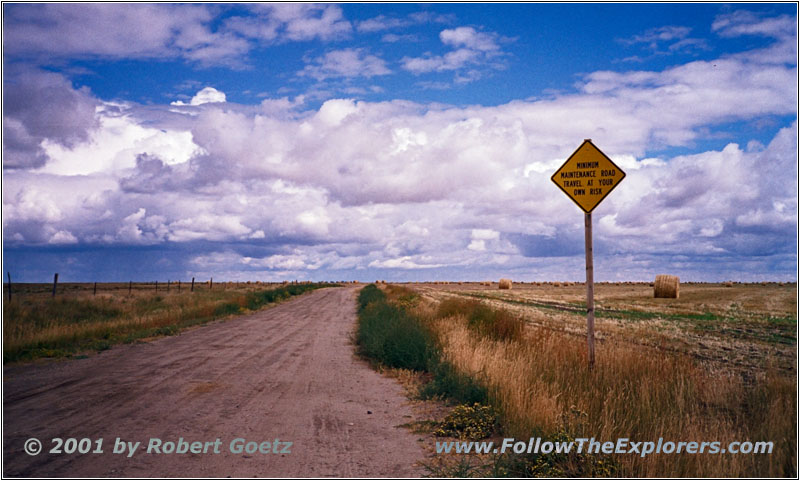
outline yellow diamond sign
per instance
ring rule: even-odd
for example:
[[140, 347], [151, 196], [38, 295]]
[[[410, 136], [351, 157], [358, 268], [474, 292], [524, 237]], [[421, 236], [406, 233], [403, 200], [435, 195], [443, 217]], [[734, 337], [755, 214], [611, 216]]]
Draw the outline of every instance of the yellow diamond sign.
[[575, 202], [584, 212], [589, 213], [622, 181], [626, 174], [587, 138], [583, 143], [552, 176], [551, 180]]

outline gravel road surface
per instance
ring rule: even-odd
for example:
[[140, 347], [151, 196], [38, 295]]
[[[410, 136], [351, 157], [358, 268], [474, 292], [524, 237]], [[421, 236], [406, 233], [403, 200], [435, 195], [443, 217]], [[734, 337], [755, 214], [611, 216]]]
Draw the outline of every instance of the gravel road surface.
[[[382, 376], [354, 356], [351, 338], [355, 323], [355, 288], [324, 288], [263, 311], [140, 344], [120, 346], [85, 359], [5, 367], [3, 381], [3, 476], [37, 477], [418, 477], [425, 473], [416, 463], [426, 456], [415, 435], [397, 426], [410, 421], [411, 410], [401, 388], [395, 381]], [[102, 437], [102, 454], [51, 454], [54, 438], [89, 438], [93, 451]], [[28, 438], [36, 438], [42, 442], [42, 453], [32, 457], [23, 450]], [[256, 452], [231, 453], [231, 441], [241, 438]], [[169, 450], [169, 442], [197, 453], [155, 453], [155, 449]], [[129, 443], [139, 442], [131, 457]], [[115, 445], [126, 449], [124, 453], [114, 454]]]

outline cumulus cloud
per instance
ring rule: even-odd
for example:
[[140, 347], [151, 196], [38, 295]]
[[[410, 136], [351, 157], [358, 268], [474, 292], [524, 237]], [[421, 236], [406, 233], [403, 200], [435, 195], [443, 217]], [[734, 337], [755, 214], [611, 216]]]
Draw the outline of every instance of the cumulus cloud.
[[97, 108], [94, 116], [96, 127], [87, 134], [85, 139], [66, 146], [47, 137], [39, 144], [49, 161], [40, 167], [40, 172], [63, 175], [82, 175], [103, 172], [118, 172], [135, 166], [139, 154], [155, 153], [167, 164], [177, 164], [186, 162], [194, 156], [202, 153], [202, 149], [194, 143], [191, 132], [164, 125], [160, 129], [147, 124], [131, 113], [131, 106], [104, 103]]
[[370, 78], [376, 76], [386, 75], [391, 73], [384, 60], [377, 56], [370, 54], [364, 49], [347, 48], [328, 52], [320, 57], [309, 59], [305, 68], [298, 73], [298, 75], [311, 77], [319, 81], [331, 78], [344, 78], [365, 77]]
[[348, 35], [352, 28], [337, 5], [292, 4], [256, 5], [251, 7], [257, 16], [231, 16], [217, 23], [219, 6], [204, 5], [149, 4], [18, 4], [4, 9], [4, 54], [12, 58], [24, 58], [47, 63], [59, 58], [143, 58], [182, 59], [204, 67], [217, 66], [244, 68], [247, 64], [247, 54], [260, 43], [310, 40], [316, 38], [328, 40]]
[[260, 4], [249, 6], [251, 12], [256, 14], [255, 18], [235, 16], [226, 19], [225, 24], [228, 29], [250, 38], [265, 41], [309, 40], [317, 38], [327, 40], [345, 37], [353, 30], [350, 22], [344, 18], [341, 8], [336, 5], [296, 4]]
[[246, 48], [237, 40], [210, 29], [209, 24], [213, 17], [210, 7], [204, 5], [184, 6], [161, 4], [130, 4], [126, 5], [94, 4], [71, 5], [67, 4], [18, 4], [6, 9], [4, 32], [8, 55], [15, 56], [39, 57], [94, 56], [114, 58], [132, 57], [137, 58], [186, 58], [205, 61], [222, 60], [226, 57], [242, 53]]
[[344, 18], [341, 8], [335, 5], [291, 4], [276, 4], [264, 7], [269, 11], [270, 9], [273, 17], [282, 23], [287, 37], [293, 40], [304, 40], [316, 38], [327, 39], [336, 38], [350, 33], [352, 29], [351, 23]]
[[455, 78], [457, 83], [466, 83], [480, 78], [482, 74], [478, 68], [502, 68], [503, 64], [496, 60], [503, 55], [498, 42], [500, 37], [495, 33], [479, 31], [472, 27], [459, 27], [452, 29], [444, 29], [439, 35], [441, 42], [453, 50], [441, 55], [426, 54], [420, 57], [404, 57], [401, 62], [404, 69], [418, 75], [423, 73], [453, 71], [458, 72]]
[[[306, 107], [302, 99], [267, 99], [255, 107], [226, 102], [223, 92], [203, 88], [187, 106], [103, 103], [57, 79], [48, 78], [59, 95], [92, 105], [90, 121], [75, 131], [44, 125], [24, 109], [3, 111], [8, 124], [34, 138], [49, 160], [41, 169], [10, 169], [5, 173], [2, 196], [4, 241], [10, 245], [189, 245], [198, 250], [187, 262], [191, 272], [246, 273], [273, 280], [313, 273], [322, 277], [344, 272], [401, 273], [396, 276], [513, 276], [580, 280], [583, 216], [548, 178], [584, 138], [590, 137], [629, 174], [625, 180], [595, 212], [597, 255], [608, 259], [604, 265], [629, 278], [650, 279], [652, 266], [667, 263], [682, 277], [707, 278], [710, 255], [732, 270], [743, 259], [791, 272], [796, 238], [797, 124], [783, 125], [766, 145], [732, 143], [702, 150], [695, 145], [732, 122], [751, 122], [796, 114], [796, 66], [741, 54], [653, 71], [595, 72], [585, 75], [574, 92], [486, 107], [459, 107], [403, 101], [365, 102], [346, 98], [330, 99], [317, 108]], [[453, 29], [441, 40], [456, 51], [494, 52], [500, 41], [479, 31]], [[655, 156], [661, 147], [693, 146], [692, 154]], [[352, 58], [364, 62], [368, 52], [354, 50]], [[598, 279], [613, 276], [598, 266]]]
[[100, 103], [87, 88], [75, 89], [65, 77], [59, 74], [41, 71], [26, 70], [22, 72], [7, 74], [4, 80], [3, 121], [3, 169], [40, 167], [50, 159], [42, 144], [46, 141], [52, 144], [68, 148], [87, 138], [91, 130], [98, 125], [95, 112]]
[[[226, 102], [226, 94], [210, 86], [202, 89], [194, 96], [191, 99], [188, 105], [197, 106], [209, 103], [222, 103]], [[171, 102], [171, 105], [180, 106], [187, 105], [187, 104], [179, 100], [177, 101]]]
[[500, 233], [491, 229], [472, 229], [471, 236], [471, 241], [467, 248], [471, 250], [480, 251], [487, 251], [486, 241], [499, 240]]
[[500, 47], [497, 43], [496, 39], [497, 35], [478, 31], [472, 27], [459, 27], [454, 29], [449, 29], [443, 30], [440, 34], [440, 38], [443, 44], [458, 48], [463, 47], [472, 50], [487, 52], [498, 51]]

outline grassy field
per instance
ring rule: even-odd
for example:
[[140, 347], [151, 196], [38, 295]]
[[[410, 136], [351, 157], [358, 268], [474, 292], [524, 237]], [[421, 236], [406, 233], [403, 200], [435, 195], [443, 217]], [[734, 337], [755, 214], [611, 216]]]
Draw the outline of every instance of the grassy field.
[[115, 344], [132, 342], [156, 336], [170, 335], [188, 327], [232, 315], [247, 312], [310, 290], [331, 285], [302, 283], [298, 284], [226, 283], [196, 283], [192, 292], [190, 283], [183, 282], [180, 287], [175, 283], [159, 283], [157, 291], [155, 283], [142, 284], [114, 283], [97, 284], [96, 294], [94, 284], [63, 283], [58, 285], [57, 295], [52, 297], [52, 284], [13, 284], [10, 302], [6, 285], [3, 307], [3, 362], [25, 361], [46, 357], [62, 357], [107, 349]]
[[[515, 285], [511, 291], [487, 285], [449, 283], [385, 288], [390, 302], [435, 341], [435, 360], [427, 370], [431, 379], [419, 389], [422, 396], [432, 385], [443, 384], [442, 394], [456, 393], [471, 382], [486, 394], [478, 401], [489, 404], [498, 414], [502, 437], [568, 439], [591, 437], [605, 441], [627, 438], [636, 441], [721, 441], [773, 441], [773, 454], [706, 454], [614, 455], [608, 460], [590, 456], [547, 459], [540, 456], [493, 458], [470, 471], [460, 458], [452, 470], [437, 468], [435, 475], [524, 476], [717, 477], [793, 477], [797, 476], [796, 284], [741, 285], [683, 284], [680, 299], [652, 299], [652, 288], [646, 284], [597, 284], [597, 363], [593, 372], [587, 369], [585, 331], [585, 291], [583, 285]], [[451, 371], [442, 377], [440, 365]]]
[[[595, 285], [596, 331], [599, 353], [606, 342], [622, 343], [662, 351], [688, 354], [711, 369], [738, 370], [746, 376], [769, 369], [790, 373], [795, 372], [797, 336], [797, 284], [734, 284], [731, 288], [721, 284], [682, 284], [679, 299], [653, 299], [653, 288], [646, 284], [612, 284], [600, 283]], [[512, 290], [499, 290], [496, 284], [489, 286], [453, 283], [446, 285], [421, 284], [412, 286], [433, 302], [454, 297], [480, 300], [490, 305], [516, 313], [532, 326], [585, 339], [586, 327], [585, 302], [585, 286], [581, 284], [555, 286], [551, 284], [515, 284]]]

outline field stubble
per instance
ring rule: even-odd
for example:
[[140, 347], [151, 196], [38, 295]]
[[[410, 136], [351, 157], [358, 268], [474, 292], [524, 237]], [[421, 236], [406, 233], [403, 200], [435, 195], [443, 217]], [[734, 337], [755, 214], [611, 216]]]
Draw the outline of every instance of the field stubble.
[[[600, 348], [607, 340], [645, 347], [656, 350], [689, 354], [706, 365], [708, 369], [738, 370], [748, 377], [771, 369], [791, 374], [796, 371], [797, 339], [797, 295], [796, 284], [779, 285], [737, 284], [730, 288], [717, 284], [681, 284], [681, 299], [653, 299], [653, 288], [645, 284], [595, 284], [596, 335]], [[424, 295], [435, 302], [449, 298], [472, 298], [518, 314], [530, 325], [583, 338], [586, 334], [585, 289], [583, 284], [561, 287], [516, 284], [512, 291], [500, 291], [496, 288], [472, 284], [458, 285], [420, 285], [413, 286]]]
[[[652, 299], [652, 287], [645, 285], [597, 285], [595, 298], [600, 308], [596, 325], [598, 340], [596, 368], [589, 372], [586, 362], [584, 288], [581, 284], [565, 287], [515, 285], [512, 291], [499, 291], [495, 285], [413, 285], [421, 299], [411, 310], [416, 318], [425, 319], [437, 336], [443, 360], [488, 387], [490, 400], [502, 417], [504, 435], [521, 439], [539, 435], [548, 436], [594, 437], [603, 441], [627, 438], [637, 441], [760, 441], [775, 442], [773, 455], [694, 454], [637, 456], [620, 454], [618, 475], [643, 477], [684, 476], [705, 477], [796, 476], [796, 285], [740, 285], [730, 288], [713, 285], [682, 285], [681, 299]], [[523, 334], [497, 338], [474, 328], [475, 301], [522, 318], [528, 324]]]

